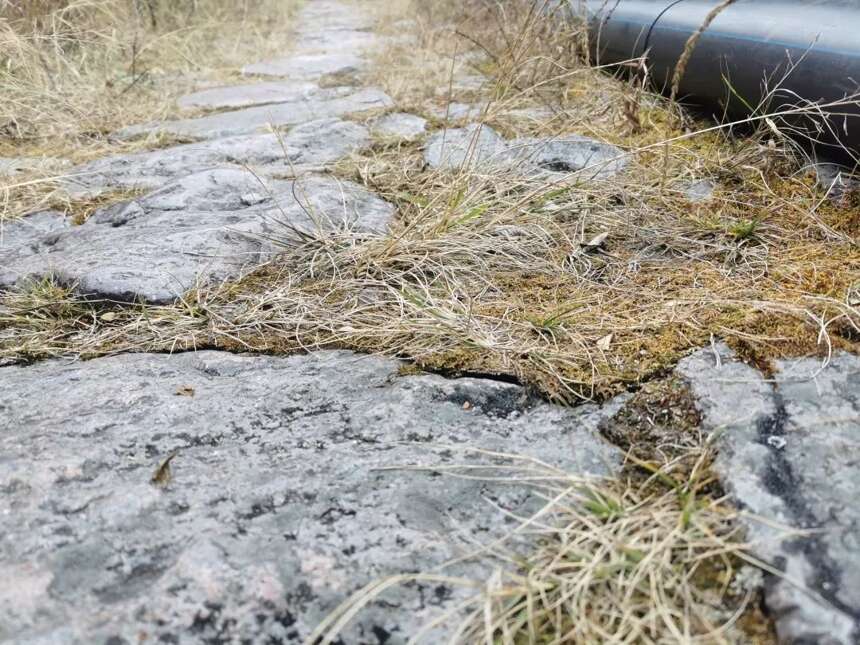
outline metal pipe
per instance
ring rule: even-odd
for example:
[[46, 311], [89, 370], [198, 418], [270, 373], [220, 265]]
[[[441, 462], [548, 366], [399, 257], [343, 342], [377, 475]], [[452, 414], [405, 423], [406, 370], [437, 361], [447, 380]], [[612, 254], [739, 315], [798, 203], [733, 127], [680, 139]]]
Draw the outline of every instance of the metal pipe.
[[[818, 126], [826, 125], [822, 133], [808, 116], [787, 118], [788, 126], [814, 141], [814, 150], [823, 157], [855, 165], [860, 157], [860, 101], [856, 95], [860, 89], [860, 3], [855, 0], [739, 0], [723, 9], [697, 41], [679, 86], [678, 98], [702, 106], [719, 118], [739, 119], [754, 113], [774, 113], [808, 102], [822, 104], [838, 102], [854, 95], [851, 103], [827, 110], [827, 119], [817, 119]], [[645, 56], [653, 84], [660, 90], [669, 92], [676, 65], [690, 36], [703, 24], [709, 12], [719, 4], [717, 0], [585, 0], [589, 18], [592, 53], [597, 64], [615, 64]]]

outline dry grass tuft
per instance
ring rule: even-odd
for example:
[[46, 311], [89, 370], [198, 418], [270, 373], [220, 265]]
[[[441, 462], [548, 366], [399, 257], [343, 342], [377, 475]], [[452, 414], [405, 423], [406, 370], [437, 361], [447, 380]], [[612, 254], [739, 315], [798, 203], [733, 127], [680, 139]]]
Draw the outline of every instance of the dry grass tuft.
[[[452, 643], [583, 643], [616, 642], [672, 643], [745, 643], [772, 642], [768, 630], [748, 624], [756, 617], [754, 584], [748, 589], [736, 575], [747, 559], [736, 525], [736, 511], [703, 493], [713, 487], [707, 446], [699, 446], [687, 472], [680, 476], [671, 463], [644, 476], [604, 481], [573, 476], [531, 458], [485, 453], [484, 457], [506, 466], [469, 466], [441, 468], [445, 475], [528, 486], [541, 507], [528, 517], [515, 517], [517, 529], [479, 550], [476, 557], [496, 564], [487, 580], [464, 580], [449, 576], [445, 582], [479, 589], [470, 600], [426, 626], [426, 631], [410, 635], [410, 642], [433, 642], [432, 627], [445, 624]], [[427, 574], [376, 581], [364, 588], [330, 616], [307, 642], [331, 643], [358, 612], [390, 587], [431, 576]], [[447, 571], [445, 567], [431, 575], [437, 580]], [[521, 543], [532, 545], [523, 557]]]

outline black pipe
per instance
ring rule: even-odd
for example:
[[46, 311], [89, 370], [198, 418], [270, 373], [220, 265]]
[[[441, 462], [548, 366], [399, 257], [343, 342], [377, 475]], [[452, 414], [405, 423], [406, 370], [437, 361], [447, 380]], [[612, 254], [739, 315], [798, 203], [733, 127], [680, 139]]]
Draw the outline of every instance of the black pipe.
[[[739, 0], [723, 9], [699, 38], [679, 85], [677, 98], [705, 107], [717, 118], [741, 119], [752, 114], [776, 113], [809, 101], [820, 105], [842, 101], [860, 92], [860, 2], [854, 0]], [[690, 36], [701, 26], [720, 0], [587, 0], [593, 61], [601, 65], [617, 64], [645, 56], [652, 81], [660, 91], [670, 92], [675, 67]], [[801, 138], [814, 138], [814, 149], [825, 158], [855, 165], [860, 157], [860, 96], [848, 104], [826, 109], [827, 118], [792, 117], [785, 120], [791, 128], [800, 131]], [[775, 86], [766, 106], [762, 103]], [[813, 123], [826, 126], [823, 133]]]

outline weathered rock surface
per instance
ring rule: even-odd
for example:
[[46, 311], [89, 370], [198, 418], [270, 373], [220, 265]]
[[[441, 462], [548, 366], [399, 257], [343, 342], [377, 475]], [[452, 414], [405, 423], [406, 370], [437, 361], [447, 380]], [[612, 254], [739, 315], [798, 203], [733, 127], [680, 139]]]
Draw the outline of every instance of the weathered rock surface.
[[305, 4], [302, 9], [298, 21], [297, 35], [300, 37], [311, 34], [323, 32], [337, 33], [342, 32], [364, 32], [373, 26], [372, 17], [367, 13], [353, 10], [342, 2], [318, 1]]
[[204, 139], [254, 133], [267, 128], [299, 124], [304, 122], [326, 118], [340, 117], [373, 109], [386, 109], [392, 107], [393, 102], [383, 91], [372, 88], [360, 89], [345, 95], [339, 88], [331, 88], [311, 97], [296, 99], [291, 101], [213, 114], [198, 118], [169, 121], [138, 125], [123, 129], [117, 134], [121, 137], [128, 138], [159, 132]]
[[[304, 30], [299, 35], [296, 42], [298, 52], [321, 52], [331, 54], [369, 50], [378, 46], [387, 40], [372, 32], [350, 29], [338, 29], [326, 28], [319, 31]], [[357, 69], [363, 69], [366, 65], [363, 59]]]
[[374, 135], [385, 138], [409, 140], [415, 139], [423, 135], [426, 131], [427, 125], [427, 121], [419, 116], [406, 113], [391, 113], [374, 120], [370, 125]]
[[583, 137], [572, 135], [550, 139], [522, 138], [507, 142], [487, 125], [471, 124], [463, 128], [449, 129], [435, 133], [429, 140], [425, 149], [425, 160], [430, 167], [455, 169], [466, 167], [477, 169], [505, 168], [526, 175], [549, 173], [552, 177], [575, 172], [577, 178], [588, 180], [608, 179], [621, 171], [626, 167], [622, 151], [614, 146]]
[[[738, 361], [724, 345], [715, 351], [702, 351], [681, 362], [679, 372], [689, 380], [704, 415], [705, 426], [720, 433], [717, 469], [731, 496], [754, 516], [745, 518], [748, 539], [752, 541], [755, 555], [785, 573], [786, 579], [773, 576], [766, 586], [766, 604], [776, 620], [778, 634], [785, 643], [850, 644], [860, 642], [860, 507], [860, 461], [858, 457], [860, 418], [860, 357], [844, 354], [836, 356], [827, 368], [820, 370], [820, 362], [812, 359], [779, 362], [773, 384], [767, 383], [758, 371]], [[787, 529], [812, 531], [802, 536], [787, 535]]]
[[716, 183], [709, 179], [700, 179], [690, 183], [683, 188], [684, 195], [690, 202], [697, 203], [705, 202], [711, 199], [717, 187]]
[[320, 92], [320, 88], [316, 83], [306, 82], [267, 82], [210, 88], [189, 94], [180, 98], [177, 104], [184, 109], [197, 108], [214, 109], [221, 108], [237, 108], [307, 99], [311, 98]]
[[586, 137], [571, 135], [549, 139], [526, 138], [516, 139], [509, 142], [512, 156], [516, 164], [554, 173], [577, 173], [577, 178], [598, 180], [610, 178], [624, 169], [626, 161], [623, 157], [623, 151], [613, 145], [602, 143]]
[[333, 75], [354, 74], [366, 66], [366, 60], [352, 53], [344, 52], [340, 53], [301, 54], [255, 63], [244, 67], [242, 71], [244, 75], [255, 75], [287, 78], [292, 80], [307, 79], [317, 79], [324, 76]]
[[70, 165], [68, 160], [50, 157], [0, 157], [0, 178], [13, 176], [25, 172], [59, 172]]
[[838, 202], [844, 197], [849, 194], [860, 190], [860, 178], [857, 173], [853, 173], [846, 167], [830, 163], [818, 163], [813, 165], [812, 170], [815, 172], [818, 184], [826, 190], [830, 199]]
[[91, 196], [117, 187], [146, 189], [159, 187], [176, 178], [220, 165], [231, 164], [246, 166], [261, 174], [284, 173], [298, 173], [310, 168], [319, 168], [370, 144], [370, 134], [366, 128], [354, 123], [337, 119], [323, 119], [298, 125], [284, 135], [268, 134], [243, 135], [183, 145], [147, 152], [103, 158], [76, 168], [70, 172], [71, 178], [66, 181], [66, 189], [75, 197]]
[[21, 247], [0, 251], [0, 288], [51, 275], [63, 283], [74, 284], [82, 294], [128, 301], [169, 302], [198, 284], [230, 278], [272, 257], [280, 249], [271, 239], [290, 237], [290, 226], [307, 231], [346, 226], [368, 231], [383, 231], [394, 212], [392, 206], [355, 185], [327, 177], [307, 177], [295, 181], [273, 180], [263, 186], [255, 175], [245, 170], [228, 166], [185, 176], [146, 196], [99, 210], [84, 224]]
[[487, 105], [452, 102], [433, 110], [431, 114], [436, 118], [449, 121], [458, 121], [466, 119], [479, 119], [486, 110]]
[[50, 235], [68, 229], [71, 225], [70, 220], [62, 212], [48, 210], [32, 214], [27, 217], [0, 223], [0, 263], [2, 260], [4, 251], [9, 251], [35, 244]]
[[[620, 454], [599, 439], [594, 428], [619, 407], [567, 409], [533, 401], [518, 386], [475, 379], [448, 380], [428, 375], [398, 377], [396, 361], [336, 351], [287, 358], [239, 356], [216, 352], [177, 355], [125, 355], [72, 364], [54, 360], [31, 367], [0, 367], [0, 517], [0, 577], [15, 584], [0, 584], [0, 640], [17, 643], [262, 642], [300, 643], [334, 607], [368, 582], [387, 575], [432, 570], [511, 529], [511, 522], [487, 500], [515, 512], [533, 508], [526, 492], [513, 486], [460, 479], [417, 470], [379, 470], [384, 467], [454, 465], [476, 460], [456, 447], [474, 447], [534, 456], [573, 472], [603, 474], [620, 460]], [[345, 633], [342, 643], [402, 643], [428, 620], [453, 607], [469, 592], [440, 583], [421, 583], [400, 587], [363, 611]], [[162, 488], [149, 483], [156, 467], [171, 455], [172, 480]], [[478, 563], [461, 562], [443, 573], [488, 575]]]
[[509, 164], [509, 149], [504, 140], [489, 126], [472, 124], [463, 128], [447, 129], [434, 133], [429, 139], [425, 148], [425, 160], [431, 168], [445, 168], [450, 169], [492, 167]]

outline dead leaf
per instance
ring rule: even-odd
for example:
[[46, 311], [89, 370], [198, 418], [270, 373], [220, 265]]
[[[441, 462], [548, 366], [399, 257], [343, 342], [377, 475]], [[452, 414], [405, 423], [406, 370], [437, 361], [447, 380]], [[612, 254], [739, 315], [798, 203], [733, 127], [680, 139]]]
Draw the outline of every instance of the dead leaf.
[[184, 385], [176, 389], [175, 395], [180, 396], [193, 397], [195, 394], [195, 390], [192, 386]]
[[164, 459], [155, 471], [150, 481], [154, 485], [164, 488], [169, 484], [172, 478], [171, 465], [172, 460], [176, 457], [178, 453], [177, 451], [173, 451]]
[[117, 312], [106, 312], [99, 316], [100, 320], [107, 322], [111, 322], [117, 319]]
[[597, 346], [600, 350], [605, 351], [609, 351], [613, 338], [613, 334], [611, 333], [601, 338], [597, 342]]

